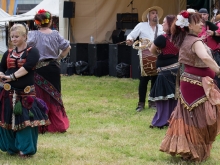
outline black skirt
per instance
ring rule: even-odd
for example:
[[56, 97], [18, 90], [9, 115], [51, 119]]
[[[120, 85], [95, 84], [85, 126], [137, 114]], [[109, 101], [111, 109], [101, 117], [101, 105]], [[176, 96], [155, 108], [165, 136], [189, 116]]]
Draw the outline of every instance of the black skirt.
[[50, 124], [47, 114], [48, 109], [44, 101], [38, 98], [33, 94], [32, 93], [23, 95], [17, 95], [16, 97], [17, 103], [18, 101], [22, 104], [19, 105], [20, 109], [21, 109], [20, 114], [15, 114], [15, 112], [13, 106], [12, 98], [9, 94], [13, 92], [11, 91], [7, 91], [0, 87], [0, 121], [1, 127], [5, 128], [6, 129], [13, 129], [11, 130], [17, 131], [23, 129], [28, 126], [35, 127], [40, 126], [44, 126]]
[[153, 87], [150, 92], [148, 99], [148, 100], [153, 101], [163, 100], [167, 100], [175, 97], [175, 91], [176, 77], [178, 69], [178, 67], [175, 67], [175, 68], [159, 71], [157, 79]]

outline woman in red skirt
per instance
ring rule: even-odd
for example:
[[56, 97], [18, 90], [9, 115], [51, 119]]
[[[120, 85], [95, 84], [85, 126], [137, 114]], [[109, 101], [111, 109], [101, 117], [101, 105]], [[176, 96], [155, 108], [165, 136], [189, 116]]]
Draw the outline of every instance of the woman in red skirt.
[[[44, 100], [47, 104], [49, 110], [48, 115], [51, 122], [51, 126], [50, 124], [45, 131], [52, 132], [66, 132], [69, 126], [69, 121], [63, 104], [61, 92], [61, 88], [60, 67], [59, 60], [67, 55], [70, 49], [69, 41], [65, 40], [59, 33], [57, 30], [51, 30], [50, 27], [52, 23], [52, 16], [50, 12], [41, 9], [35, 16], [35, 22], [39, 29], [40, 30], [29, 31], [28, 36], [28, 42], [27, 40], [29, 46], [36, 47], [39, 51], [40, 57], [35, 73], [35, 83], [36, 93], [38, 97]], [[61, 53], [59, 54], [60, 49]]]

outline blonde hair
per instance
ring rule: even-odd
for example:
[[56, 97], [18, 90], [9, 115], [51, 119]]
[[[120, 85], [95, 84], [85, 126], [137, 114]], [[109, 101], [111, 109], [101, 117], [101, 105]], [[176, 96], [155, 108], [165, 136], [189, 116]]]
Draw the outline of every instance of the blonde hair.
[[28, 30], [26, 26], [22, 24], [17, 23], [13, 25], [10, 29], [10, 33], [13, 31], [17, 31], [19, 34], [27, 36]]

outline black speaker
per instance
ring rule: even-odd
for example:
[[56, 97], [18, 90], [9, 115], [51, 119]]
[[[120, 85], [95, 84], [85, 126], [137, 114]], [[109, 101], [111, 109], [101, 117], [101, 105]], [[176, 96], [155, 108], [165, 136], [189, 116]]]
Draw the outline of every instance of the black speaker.
[[139, 60], [138, 50], [134, 49], [132, 49], [131, 56], [131, 77], [134, 79], [139, 79], [140, 75], [140, 58]]
[[118, 45], [116, 44], [109, 44], [109, 76], [117, 77], [116, 66], [118, 63]]
[[116, 29], [132, 29], [140, 22], [116, 22]]
[[131, 59], [132, 51], [132, 47], [126, 45], [114, 44], [109, 44], [109, 76], [113, 76], [116, 77], [117, 75], [116, 69], [116, 65], [120, 63], [125, 63], [129, 65], [131, 65]]
[[79, 61], [84, 61], [88, 63], [88, 43], [75, 43], [73, 44], [73, 43], [69, 45], [71, 45], [70, 54], [70, 62], [73, 62], [74, 64]]
[[103, 61], [107, 61], [109, 56], [108, 53], [109, 53], [109, 49], [108, 44], [88, 44], [88, 55], [89, 71], [90, 75], [94, 75], [94, 71], [97, 65], [97, 62]]
[[138, 22], [138, 13], [117, 13], [117, 22]]
[[66, 18], [74, 18], [75, 16], [75, 2], [68, 1], [64, 1], [63, 10], [63, 17]]

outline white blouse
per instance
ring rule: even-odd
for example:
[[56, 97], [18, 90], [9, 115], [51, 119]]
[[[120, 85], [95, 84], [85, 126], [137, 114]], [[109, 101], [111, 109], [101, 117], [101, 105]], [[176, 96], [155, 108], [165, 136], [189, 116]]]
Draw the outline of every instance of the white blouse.
[[[153, 30], [149, 24], [148, 22], [141, 22], [137, 24], [127, 37], [127, 40], [133, 40], [133, 41], [137, 39], [137, 37], [144, 39], [146, 39], [146, 38], [150, 40], [150, 41], [154, 41], [155, 33], [156, 29], [154, 32]], [[164, 34], [163, 28], [161, 24], [156, 25], [158, 26], [158, 30], [157, 35], [156, 37], [162, 34]]]

